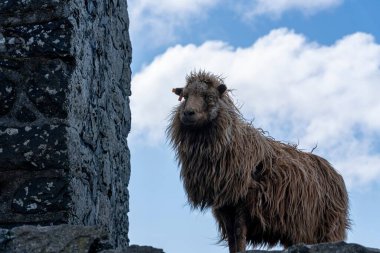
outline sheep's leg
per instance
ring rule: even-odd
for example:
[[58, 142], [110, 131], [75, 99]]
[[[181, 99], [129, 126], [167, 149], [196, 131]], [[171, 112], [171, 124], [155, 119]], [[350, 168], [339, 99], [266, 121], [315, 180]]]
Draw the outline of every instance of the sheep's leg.
[[231, 223], [231, 225], [228, 229], [228, 241], [230, 253], [241, 253], [246, 252], [246, 242], [247, 228], [245, 220], [243, 215], [242, 215], [237, 212]]
[[237, 241], [237, 252], [242, 252], [240, 253], [246, 252], [246, 248], [247, 240], [246, 242], [247, 231], [247, 227], [244, 220], [244, 222], [243, 224], [239, 224], [236, 232], [238, 240]]
[[229, 251], [231, 253], [245, 252], [247, 231], [246, 221], [243, 209], [236, 206], [225, 206], [214, 210], [213, 211], [214, 216], [218, 222], [223, 239], [227, 239]]

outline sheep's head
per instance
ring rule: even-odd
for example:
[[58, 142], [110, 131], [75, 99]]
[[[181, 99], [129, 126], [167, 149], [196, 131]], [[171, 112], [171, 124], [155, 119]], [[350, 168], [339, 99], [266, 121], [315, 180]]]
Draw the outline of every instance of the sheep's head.
[[179, 116], [182, 124], [191, 127], [201, 127], [205, 125], [213, 120], [218, 116], [218, 112], [220, 107], [220, 100], [227, 89], [226, 85], [222, 83], [216, 83], [211, 80], [195, 80], [188, 82], [184, 88], [175, 88], [172, 90], [175, 94], [179, 96], [180, 102], [184, 97], [184, 100], [179, 107]]

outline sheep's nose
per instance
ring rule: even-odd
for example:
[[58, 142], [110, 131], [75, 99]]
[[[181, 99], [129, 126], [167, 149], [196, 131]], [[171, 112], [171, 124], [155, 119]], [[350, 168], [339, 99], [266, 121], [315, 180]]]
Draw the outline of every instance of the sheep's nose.
[[194, 115], [195, 113], [195, 111], [191, 109], [188, 109], [184, 111], [184, 116], [186, 117], [190, 117]]

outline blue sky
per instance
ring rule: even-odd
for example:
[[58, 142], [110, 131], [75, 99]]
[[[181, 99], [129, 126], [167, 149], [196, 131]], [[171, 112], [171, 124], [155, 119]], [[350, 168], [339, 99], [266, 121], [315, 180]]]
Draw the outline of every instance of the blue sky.
[[150, 245], [164, 249], [166, 253], [227, 252], [226, 248], [217, 244], [217, 233], [215, 223], [210, 212], [191, 211], [187, 204], [174, 155], [165, 138], [165, 129], [171, 109], [179, 103], [170, 88], [184, 86], [185, 76], [192, 70], [205, 69], [224, 76], [227, 86], [234, 90], [234, 99], [241, 107], [242, 113], [258, 127], [265, 129], [275, 138], [285, 142], [298, 143], [300, 148], [309, 150], [318, 145], [314, 152], [327, 158], [344, 177], [349, 191], [352, 226], [347, 241], [380, 248], [380, 220], [377, 216], [380, 212], [380, 32], [379, 0], [317, 0], [313, 1], [291, 0], [185, 0], [179, 1], [129, 0], [130, 31], [133, 47], [131, 108], [132, 112], [132, 129], [128, 139], [132, 157], [132, 172], [130, 184], [130, 239], [132, 244]]

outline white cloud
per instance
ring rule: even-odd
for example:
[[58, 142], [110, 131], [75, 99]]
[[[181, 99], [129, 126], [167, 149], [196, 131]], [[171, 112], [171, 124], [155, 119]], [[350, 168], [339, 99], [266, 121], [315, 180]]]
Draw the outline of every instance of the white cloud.
[[130, 30], [132, 39], [138, 44], [145, 43], [150, 46], [159, 46], [174, 41], [176, 37], [179, 28], [184, 29], [189, 22], [193, 22], [207, 14], [208, 9], [216, 5], [220, 0], [180, 0], [182, 1], [164, 0], [160, 1], [154, 0], [132, 0], [128, 2], [129, 6], [130, 24]]
[[313, 13], [330, 8], [335, 7], [342, 3], [345, 0], [315, 0], [311, 1], [299, 0], [254, 0], [250, 1], [242, 0], [182, 0], [180, 1], [166, 0], [159, 1], [155, 0], [129, 0], [130, 29], [131, 37], [134, 42], [135, 47], [143, 48], [150, 47], [156, 47], [169, 44], [175, 42], [178, 38], [180, 31], [188, 29], [192, 24], [196, 23], [210, 15], [209, 11], [213, 8], [222, 7], [233, 10], [236, 10], [246, 18], [250, 18], [262, 15], [269, 15], [279, 17], [285, 12], [293, 10], [298, 10], [304, 13]]
[[332, 8], [337, 6], [341, 4], [344, 0], [315, 0], [311, 1], [299, 0], [274, 0], [270, 1], [266, 0], [254, 0], [256, 1], [241, 2], [236, 3], [241, 12], [243, 12], [245, 16], [250, 18], [261, 15], [268, 15], [276, 17], [280, 17], [283, 13], [288, 11], [295, 10], [300, 11], [305, 14], [312, 14], [322, 10]]
[[380, 116], [380, 46], [370, 34], [356, 33], [345, 37], [330, 46], [324, 46], [306, 40], [304, 36], [285, 29], [278, 29], [271, 32], [246, 48], [234, 48], [220, 41], [210, 41], [198, 46], [193, 45], [177, 46], [170, 48], [133, 77], [131, 105], [133, 115], [132, 140], [146, 142], [153, 145], [162, 144], [165, 139], [165, 130], [171, 109], [178, 103], [176, 96], [171, 93], [171, 88], [184, 85], [186, 74], [195, 69], [204, 69], [226, 77], [226, 83], [234, 92], [235, 99], [242, 107], [242, 111], [247, 119], [254, 119], [254, 126], [263, 128], [276, 138], [286, 142], [299, 143], [301, 148], [309, 150], [318, 145], [315, 152], [329, 158], [345, 176], [348, 183], [364, 183], [380, 179]]

